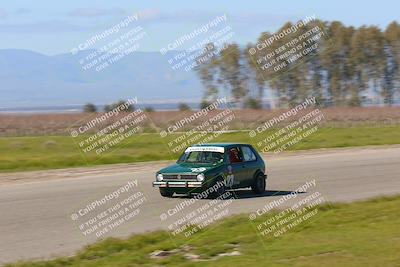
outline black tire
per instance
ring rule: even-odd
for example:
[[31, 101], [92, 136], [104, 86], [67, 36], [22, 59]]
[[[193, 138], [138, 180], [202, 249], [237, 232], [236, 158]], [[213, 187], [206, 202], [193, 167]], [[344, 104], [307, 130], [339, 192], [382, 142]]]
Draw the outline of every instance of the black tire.
[[172, 197], [173, 195], [175, 193], [164, 188], [159, 188], [161, 196], [166, 197]]
[[258, 173], [255, 178], [251, 187], [253, 192], [256, 194], [261, 194], [265, 192], [266, 184], [266, 182], [264, 174], [260, 173]]

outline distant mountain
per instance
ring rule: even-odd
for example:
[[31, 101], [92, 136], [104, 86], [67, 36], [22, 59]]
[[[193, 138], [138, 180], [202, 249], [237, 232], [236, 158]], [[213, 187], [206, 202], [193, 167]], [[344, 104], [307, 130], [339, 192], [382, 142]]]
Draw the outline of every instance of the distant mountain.
[[182, 99], [199, 99], [202, 94], [202, 87], [194, 71], [173, 70], [167, 60], [174, 55], [164, 56], [157, 52], [135, 52], [128, 55], [99, 72], [93, 69], [84, 71], [80, 65], [79, 60], [94, 51], [83, 51], [75, 55], [69, 54], [64, 54], [49, 56], [26, 50], [4, 49], [0, 51], [0, 108], [9, 107], [77, 105], [89, 102], [100, 104], [110, 103], [116, 100], [137, 96], [140, 101]]

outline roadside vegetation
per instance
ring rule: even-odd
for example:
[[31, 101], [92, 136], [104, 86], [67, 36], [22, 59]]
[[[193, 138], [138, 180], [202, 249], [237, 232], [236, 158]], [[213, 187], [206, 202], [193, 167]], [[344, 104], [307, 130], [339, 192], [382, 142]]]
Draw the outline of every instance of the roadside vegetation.
[[[28, 262], [5, 265], [9, 267], [45, 267], [78, 266], [84, 267], [139, 266], [397, 266], [400, 261], [400, 232], [398, 226], [400, 222], [400, 196], [376, 199], [348, 204], [339, 204], [319, 207], [320, 216], [315, 220], [301, 224], [278, 237], [270, 236], [265, 237], [258, 234], [254, 226], [275, 215], [271, 213], [261, 219], [250, 222], [247, 215], [239, 215], [220, 221], [196, 234], [196, 238], [171, 237], [167, 232], [161, 231], [137, 235], [124, 239], [109, 238], [89, 246], [70, 258], [58, 258], [50, 261], [34, 262]], [[153, 255], [162, 255], [157, 258]]]
[[[274, 107], [283, 107], [294, 106], [304, 101], [306, 97], [315, 96], [321, 106], [362, 106], [366, 104], [393, 105], [399, 102], [400, 60], [400, 26], [398, 22], [392, 22], [384, 29], [374, 26], [364, 26], [358, 27], [348, 26], [338, 21], [327, 22], [314, 20], [288, 34], [283, 34], [297, 25], [291, 22], [284, 23], [275, 33], [264, 31], [254, 40], [244, 47], [236, 43], [228, 43], [220, 50], [212, 42], [204, 46], [202, 55], [198, 59], [199, 66], [195, 69], [203, 86], [203, 101], [213, 102], [222, 93], [232, 99], [238, 107], [256, 108], [263, 108], [262, 100], [267, 92], [277, 98], [274, 102]], [[312, 52], [296, 60], [289, 60], [294, 55], [292, 41], [304, 40], [304, 36], [313, 28], [319, 29], [324, 33], [321, 38], [309, 38], [306, 47], [316, 47]], [[284, 62], [285, 68], [270, 67], [275, 62]], [[274, 39], [274, 36], [282, 36], [282, 38]], [[275, 40], [269, 43], [270, 39]]]
[[[103, 153], [99, 156], [94, 153], [84, 155], [74, 142], [73, 138], [69, 136], [42, 136], [20, 137], [0, 137], [0, 172], [48, 169], [84, 166], [92, 166], [101, 164], [128, 163], [161, 160], [175, 160], [183, 148], [178, 152], [172, 153], [167, 144], [171, 139], [171, 137], [161, 138], [158, 133], [149, 133], [131, 136], [119, 144], [115, 150], [109, 150]], [[316, 132], [295, 145], [290, 147], [289, 150], [298, 150], [360, 146], [373, 145], [381, 145], [400, 144], [400, 126], [389, 126], [387, 127], [380, 127], [321, 128]], [[211, 141], [214, 142], [238, 142], [251, 143], [255, 145], [253, 140], [249, 137], [248, 132], [234, 132], [222, 134]]]

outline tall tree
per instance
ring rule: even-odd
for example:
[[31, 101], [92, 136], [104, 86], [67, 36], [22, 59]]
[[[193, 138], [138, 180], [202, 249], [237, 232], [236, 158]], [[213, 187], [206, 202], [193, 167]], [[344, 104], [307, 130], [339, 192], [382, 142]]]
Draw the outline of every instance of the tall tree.
[[368, 92], [366, 93], [378, 94], [380, 78], [383, 76], [384, 64], [384, 41], [382, 33], [377, 27], [373, 26], [370, 27], [362, 26], [355, 33], [352, 39], [351, 48], [351, 58], [354, 63], [356, 84], [359, 89], [359, 94], [369, 88], [370, 84], [372, 83], [373, 92]]
[[[204, 62], [197, 68], [198, 74], [204, 85], [206, 99], [213, 99], [218, 94], [219, 88], [224, 88], [226, 94], [237, 103], [249, 103], [253, 106], [260, 106], [265, 89], [279, 98], [279, 107], [286, 107], [295, 105], [312, 95], [326, 104], [338, 106], [345, 105], [361, 105], [365, 103], [364, 97], [375, 98], [376, 103], [394, 104], [400, 87], [400, 25], [396, 22], [391, 23], [384, 32], [374, 26], [363, 26], [358, 28], [348, 27], [337, 21], [329, 23], [316, 20], [297, 28], [290, 22], [285, 24], [275, 33], [263, 32], [257, 40], [256, 44], [250, 44], [243, 50], [236, 44], [229, 44], [219, 51], [213, 46], [214, 51], [212, 59]], [[325, 36], [318, 38], [307, 38], [316, 27], [323, 31]], [[298, 57], [290, 51], [296, 47], [296, 54], [300, 49], [303, 55]]]
[[229, 44], [221, 50], [218, 61], [218, 65], [221, 78], [220, 83], [230, 92], [234, 102], [237, 104], [243, 104], [246, 96], [248, 92], [247, 83], [248, 76], [246, 75], [245, 64], [243, 60], [242, 52], [237, 44]]
[[203, 100], [204, 103], [214, 102], [218, 97], [219, 92], [218, 89], [218, 79], [217, 49], [213, 43], [208, 43], [204, 48], [200, 56], [196, 60], [196, 65], [195, 70], [198, 74], [201, 81], [205, 89]]
[[384, 70], [384, 83], [382, 95], [386, 104], [390, 105], [394, 104], [394, 97], [397, 91], [399, 91], [400, 85], [400, 26], [397, 22], [393, 22], [389, 24], [384, 33], [385, 38], [386, 42], [385, 49], [386, 60]]

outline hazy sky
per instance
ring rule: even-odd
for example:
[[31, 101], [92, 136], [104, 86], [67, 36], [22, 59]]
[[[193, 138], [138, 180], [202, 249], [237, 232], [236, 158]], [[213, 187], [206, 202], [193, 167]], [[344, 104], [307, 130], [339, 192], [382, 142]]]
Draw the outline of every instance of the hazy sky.
[[234, 40], [242, 44], [254, 41], [262, 31], [274, 31], [286, 21], [296, 21], [307, 16], [314, 15], [323, 20], [338, 20], [348, 25], [376, 25], [383, 28], [389, 23], [394, 20], [400, 21], [400, 2], [395, 0], [365, 1], [336, 0], [332, 1], [292, 1], [284, 0], [264, 1], [248, 0], [244, 1], [212, 0], [193, 1], [161, 0], [132, 1], [124, 0], [107, 0], [85, 1], [71, 0], [65, 1], [43, 0], [14, 0], [10, 1], [0, 0], [0, 32], [1, 36], [0, 49], [9, 48], [27, 49], [50, 55], [68, 52], [80, 43], [94, 35], [116, 24], [129, 14], [140, 13], [141, 19], [136, 23], [145, 29], [148, 35], [140, 49], [144, 51], [157, 51], [169, 42], [220, 15], [226, 14], [228, 19], [227, 23], [231, 26], [235, 33]]

